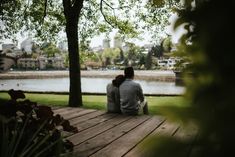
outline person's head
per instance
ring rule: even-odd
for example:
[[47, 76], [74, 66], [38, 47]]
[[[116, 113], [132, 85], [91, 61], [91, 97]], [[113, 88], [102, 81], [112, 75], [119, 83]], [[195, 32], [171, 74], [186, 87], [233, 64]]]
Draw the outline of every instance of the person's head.
[[124, 70], [125, 79], [126, 78], [133, 79], [134, 77], [134, 71], [133, 67], [126, 67]]
[[124, 75], [117, 75], [113, 81], [112, 82], [113, 85], [117, 87], [119, 87], [125, 80], [125, 79]]

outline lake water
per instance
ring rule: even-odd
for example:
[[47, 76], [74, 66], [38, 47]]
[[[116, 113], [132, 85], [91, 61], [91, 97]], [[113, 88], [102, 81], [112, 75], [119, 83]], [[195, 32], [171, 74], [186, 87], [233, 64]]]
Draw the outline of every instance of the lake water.
[[[69, 79], [67, 78], [54, 78], [50, 79], [18, 79], [0, 80], [0, 90], [6, 90], [13, 89], [17, 90], [34, 91], [39, 91], [64, 92], [68, 92], [69, 90]], [[185, 90], [184, 87], [175, 85], [175, 82], [158, 82], [154, 81], [136, 80], [136, 82], [140, 83], [143, 89], [144, 94], [183, 94]], [[81, 80], [82, 88], [82, 92], [91, 93], [106, 93], [106, 85], [111, 82], [112, 79], [108, 78], [82, 78]]]

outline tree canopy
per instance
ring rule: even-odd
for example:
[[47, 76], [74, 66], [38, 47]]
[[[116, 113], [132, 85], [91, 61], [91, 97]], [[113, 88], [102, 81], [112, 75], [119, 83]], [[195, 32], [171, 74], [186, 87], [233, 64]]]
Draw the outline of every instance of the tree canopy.
[[[121, 0], [117, 1], [113, 0], [109, 1], [101, 0], [84, 0], [83, 5], [79, 19], [78, 27], [80, 43], [89, 42], [93, 36], [102, 33], [108, 33], [117, 28], [120, 34], [127, 39], [130, 38], [137, 37], [141, 38], [140, 34], [150, 32], [151, 37], [155, 40], [162, 34], [169, 23], [168, 19], [172, 13], [173, 7], [178, 7], [178, 3], [169, 2], [164, 5], [161, 5], [156, 9], [153, 1], [139, 1], [133, 0], [129, 1]], [[51, 42], [58, 42], [58, 35], [65, 32], [65, 18], [63, 12], [63, 4], [62, 0], [7, 0], [0, 1], [0, 21], [1, 25], [0, 34], [0, 39], [3, 40], [6, 38], [17, 38], [16, 34], [20, 32], [22, 34], [25, 32], [30, 32], [37, 40]]]

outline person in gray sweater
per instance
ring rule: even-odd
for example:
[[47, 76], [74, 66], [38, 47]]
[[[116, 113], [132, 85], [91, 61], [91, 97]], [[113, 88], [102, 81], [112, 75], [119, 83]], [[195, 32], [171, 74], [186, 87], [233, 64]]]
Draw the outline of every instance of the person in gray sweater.
[[134, 71], [133, 67], [128, 67], [124, 69], [124, 71], [125, 81], [119, 86], [120, 98], [120, 105], [121, 111], [123, 114], [134, 115], [138, 115], [141, 111], [142, 109], [144, 114], [149, 114], [148, 110], [148, 106], [147, 101], [145, 101], [143, 92], [142, 88], [138, 82], [137, 84], [134, 80], [133, 82], [134, 76]]

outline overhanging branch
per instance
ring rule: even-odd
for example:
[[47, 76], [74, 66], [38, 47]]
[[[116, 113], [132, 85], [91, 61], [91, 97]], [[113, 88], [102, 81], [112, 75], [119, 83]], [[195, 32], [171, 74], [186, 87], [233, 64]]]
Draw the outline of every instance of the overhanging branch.
[[104, 18], [104, 19], [111, 27], [115, 28], [115, 24], [114, 26], [107, 18], [103, 11], [103, 2], [108, 6], [113, 9], [115, 9], [111, 7], [108, 3], [103, 0], [101, 0], [100, 3], [100, 9], [101, 13]]
[[41, 21], [41, 23], [44, 23], [44, 20], [47, 14], [47, 6], [48, 0], [44, 0], [44, 10], [43, 17]]

